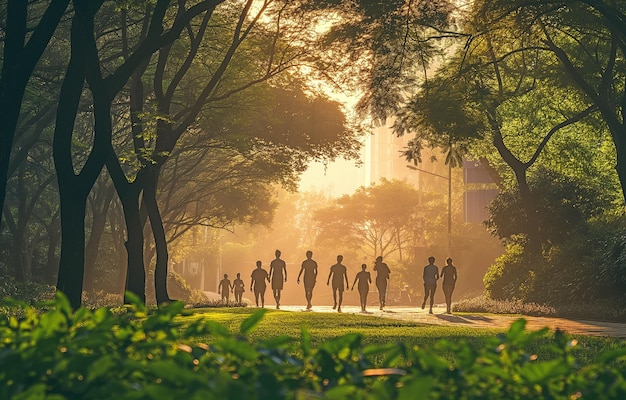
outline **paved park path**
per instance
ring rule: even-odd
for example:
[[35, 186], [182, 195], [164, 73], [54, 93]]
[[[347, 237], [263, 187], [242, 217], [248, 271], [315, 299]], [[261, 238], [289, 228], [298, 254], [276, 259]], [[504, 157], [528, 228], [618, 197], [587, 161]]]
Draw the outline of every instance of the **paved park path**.
[[[626, 339], [626, 323], [601, 322], [558, 318], [488, 314], [477, 313], [445, 314], [445, 307], [438, 306], [434, 307], [433, 314], [429, 314], [427, 309], [423, 310], [417, 307], [401, 307], [391, 306], [382, 311], [373, 306], [368, 306], [368, 315], [396, 319], [424, 324], [430, 324], [452, 326], [460, 326], [476, 328], [497, 328], [506, 329], [516, 320], [522, 317], [528, 321], [526, 328], [530, 330], [537, 330], [547, 327], [553, 330], [560, 329], [571, 334], [622, 338]], [[359, 306], [345, 306], [341, 308], [344, 313], [361, 314]], [[337, 312], [330, 306], [314, 306], [312, 312]], [[281, 306], [281, 310], [294, 311], [303, 311], [305, 306]]]

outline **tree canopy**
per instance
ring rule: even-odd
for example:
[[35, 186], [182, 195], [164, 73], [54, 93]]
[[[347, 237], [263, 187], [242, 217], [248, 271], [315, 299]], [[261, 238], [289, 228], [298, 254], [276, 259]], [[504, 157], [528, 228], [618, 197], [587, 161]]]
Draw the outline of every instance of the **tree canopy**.
[[391, 181], [384, 179], [379, 184], [360, 188], [352, 195], [347, 195], [337, 199], [333, 205], [321, 209], [316, 212], [314, 217], [318, 226], [318, 239], [321, 245], [333, 243], [333, 247], [354, 249], [356, 253], [361, 252], [373, 259], [378, 256], [398, 255], [402, 260], [402, 253], [412, 249], [416, 234], [416, 220], [420, 211], [419, 196], [417, 190], [406, 182], [395, 180]]

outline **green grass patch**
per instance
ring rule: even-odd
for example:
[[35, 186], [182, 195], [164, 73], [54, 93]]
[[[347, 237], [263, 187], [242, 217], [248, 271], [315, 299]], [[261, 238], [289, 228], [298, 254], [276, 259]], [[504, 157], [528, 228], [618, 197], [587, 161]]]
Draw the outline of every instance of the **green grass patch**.
[[[311, 334], [311, 342], [313, 346], [318, 346], [329, 340], [353, 333], [361, 333], [363, 345], [385, 345], [391, 343], [399, 343], [411, 347], [434, 348], [442, 339], [465, 343], [472, 348], [478, 349], [485, 345], [486, 340], [504, 333], [507, 329], [491, 329], [473, 328], [460, 326], [456, 327], [414, 323], [368, 315], [309, 312], [295, 312], [267, 309], [263, 318], [254, 331], [249, 335], [252, 339], [262, 341], [285, 335], [295, 341], [300, 340], [303, 327]], [[228, 328], [231, 333], [236, 334], [241, 323], [258, 310], [254, 308], [232, 308], [212, 308], [194, 309], [192, 314], [180, 318], [182, 323], [187, 324], [197, 320], [210, 320], [221, 324]], [[624, 340], [618, 338], [600, 337], [581, 335], [570, 335], [576, 343], [572, 350], [580, 362], [585, 364], [593, 362], [601, 352], [625, 347]], [[554, 358], [556, 354], [550, 349], [553, 336], [549, 334], [527, 345], [529, 351], [544, 358]], [[454, 354], [444, 353], [445, 358], [454, 359]], [[209, 337], [202, 337], [198, 340], [209, 340]]]
[[[372, 344], [382, 344], [399, 341], [422, 346], [429, 345], [444, 337], [457, 338], [480, 337], [492, 336], [505, 330], [489, 329], [478, 329], [459, 327], [449, 327], [414, 323], [372, 316], [366, 316], [354, 314], [295, 312], [268, 310], [263, 319], [250, 336], [255, 339], [264, 340], [278, 336], [286, 336], [296, 339], [300, 338], [302, 327], [306, 328], [311, 334], [313, 344], [318, 345], [330, 339], [347, 334], [357, 332], [363, 335], [363, 343], [367, 345]], [[232, 332], [236, 332], [241, 322], [257, 310], [252, 308], [211, 308], [209, 309], [194, 309], [193, 315], [183, 317], [182, 321], [191, 321], [195, 319], [207, 319], [220, 323], [229, 328]]]

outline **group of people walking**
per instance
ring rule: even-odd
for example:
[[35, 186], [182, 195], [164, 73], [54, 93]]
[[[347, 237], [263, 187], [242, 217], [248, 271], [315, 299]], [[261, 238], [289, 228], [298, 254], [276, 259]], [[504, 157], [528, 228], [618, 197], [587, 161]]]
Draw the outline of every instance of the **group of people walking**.
[[[347, 269], [342, 263], [343, 259], [343, 255], [337, 255], [337, 263], [331, 266], [326, 285], [330, 285], [332, 279], [333, 300], [334, 304], [333, 308], [340, 312], [343, 299], [344, 286], [343, 283], [345, 279], [345, 290], [350, 289], [347, 273]], [[374, 271], [377, 272], [376, 281], [376, 285], [379, 292], [379, 297], [380, 309], [382, 310], [385, 305], [388, 280], [390, 276], [390, 270], [386, 263], [384, 263], [382, 257], [378, 256], [374, 264]], [[358, 284], [358, 289], [360, 301], [361, 311], [366, 312], [367, 297], [369, 292], [369, 286], [372, 281], [370, 272], [367, 271], [367, 265], [362, 263], [360, 272], [356, 274], [351, 290], [354, 290], [354, 286]], [[305, 269], [304, 262], [301, 271]], [[311, 307], [309, 301], [307, 308]]]
[[448, 258], [446, 261], [446, 266], [443, 267], [440, 276], [438, 267], [434, 263], [436, 259], [432, 256], [428, 258], [429, 264], [425, 266], [423, 270], [424, 290], [424, 299], [421, 308], [424, 309], [429, 298], [430, 298], [430, 304], [429, 313], [433, 314], [434, 296], [437, 285], [437, 281], [441, 278], [443, 278], [443, 283], [442, 285], [445, 297], [446, 305], [446, 313], [451, 314], [451, 302], [452, 294], [454, 290], [457, 278], [457, 272], [456, 268], [452, 263], [452, 259]]
[[[256, 305], [264, 308], [265, 302], [265, 292], [267, 288], [267, 283], [271, 284], [272, 293], [278, 310], [280, 308], [281, 292], [287, 279], [286, 263], [282, 260], [280, 250], [276, 250], [275, 254], [276, 258], [271, 262], [269, 272], [263, 269], [261, 260], [256, 262], [256, 266], [251, 275], [250, 289], [254, 294]], [[350, 289], [347, 273], [347, 268], [342, 264], [343, 256], [338, 254], [336, 264], [331, 266], [326, 285], [332, 285], [334, 303], [333, 308], [340, 312], [343, 301], [343, 292]], [[306, 254], [306, 258], [302, 263], [296, 282], [300, 284], [302, 278], [307, 304], [306, 309], [310, 310], [312, 306], [313, 291], [317, 282], [318, 270], [318, 263], [312, 258], [313, 252], [309, 250]], [[380, 255], [375, 262], [374, 269], [377, 273], [376, 284], [379, 292], [380, 308], [385, 306], [387, 283], [389, 279], [390, 269], [383, 261]], [[361, 310], [365, 313], [369, 285], [372, 280], [366, 264], [362, 264], [360, 272], [356, 274], [352, 290], [356, 284], [360, 295]], [[228, 288], [225, 282], [224, 287]]]
[[[287, 279], [286, 263], [281, 258], [281, 250], [275, 250], [275, 259], [271, 261], [269, 272], [263, 268], [261, 260], [256, 262], [256, 266], [251, 275], [250, 291], [254, 293], [256, 306], [264, 307], [267, 283], [271, 284], [272, 293], [278, 310], [280, 308], [281, 292]], [[423, 310], [430, 297], [430, 314], [434, 303], [434, 295], [439, 278], [443, 278], [443, 288], [446, 300], [447, 313], [451, 313], [451, 298], [457, 278], [457, 273], [450, 257], [446, 261], [446, 265], [441, 271], [440, 276], [438, 267], [434, 264], [435, 258], [431, 256], [428, 260], [429, 264], [424, 267], [423, 274], [425, 296], [422, 305]], [[336, 264], [332, 265], [327, 280], [327, 285], [332, 285], [334, 308], [341, 313], [344, 290], [350, 290], [346, 267], [342, 264], [344, 256], [338, 255]], [[310, 310], [312, 306], [313, 291], [317, 281], [318, 271], [318, 263], [312, 258], [313, 254], [310, 250], [306, 252], [306, 258], [302, 263], [297, 279], [298, 284], [303, 280], [307, 304], [306, 309]], [[383, 256], [378, 256], [375, 261], [373, 269], [376, 273], [375, 281], [379, 296], [380, 311], [385, 307], [387, 292], [387, 287], [391, 272], [387, 264], [383, 262]], [[356, 285], [359, 293], [361, 311], [366, 312], [367, 297], [372, 279], [366, 264], [361, 264], [361, 271], [357, 273], [352, 284], [351, 291]], [[217, 290], [222, 294], [222, 300], [228, 301], [228, 294], [231, 290], [235, 295], [235, 301], [240, 303], [245, 286], [238, 272], [237, 277], [231, 284], [226, 273]]]

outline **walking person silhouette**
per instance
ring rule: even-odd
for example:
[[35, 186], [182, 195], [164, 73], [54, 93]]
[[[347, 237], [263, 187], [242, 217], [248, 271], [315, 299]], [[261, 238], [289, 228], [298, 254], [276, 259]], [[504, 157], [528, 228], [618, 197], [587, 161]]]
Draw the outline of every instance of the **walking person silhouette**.
[[390, 270], [387, 264], [382, 262], [383, 258], [381, 255], [376, 258], [375, 264], [373, 269], [377, 272], [376, 280], [376, 284], [379, 294], [380, 310], [382, 310], [385, 305], [386, 301], [386, 296], [388, 281], [390, 274]]
[[439, 272], [438, 267], [434, 264], [435, 260], [435, 257], [431, 256], [428, 258], [429, 264], [424, 267], [423, 274], [425, 296], [422, 305], [422, 309], [424, 309], [427, 301], [430, 296], [430, 306], [429, 313], [433, 314], [434, 296], [436, 290], [437, 282], [439, 278]]
[[312, 302], [313, 290], [315, 285], [318, 272], [318, 266], [316, 262], [312, 258], [312, 251], [306, 251], [306, 260], [302, 261], [301, 269], [298, 276], [297, 281], [298, 285], [300, 282], [300, 278], [304, 272], [304, 281], [305, 297], [307, 301], [307, 305], [306, 309], [309, 310], [312, 308]]
[[230, 281], [228, 278], [228, 274], [224, 274], [223, 279], [220, 281], [218, 289], [218, 294], [222, 293], [221, 294], [221, 300], [226, 302], [227, 304], [229, 300], [229, 295], [232, 289], [232, 286]]
[[446, 313], [449, 314], [451, 313], [452, 294], [454, 290], [457, 279], [457, 271], [456, 267], [452, 263], [453, 259], [449, 258], [446, 261], [446, 266], [443, 267], [441, 271], [441, 276], [443, 279], [442, 287], [444, 292], [447, 310]]
[[269, 276], [267, 271], [262, 268], [262, 262], [257, 260], [256, 265], [256, 269], [252, 271], [251, 278], [251, 282], [250, 289], [254, 294], [257, 308], [259, 305], [259, 300], [261, 300], [261, 307], [264, 307], [264, 296], [266, 289], [266, 281], [269, 282]]
[[270, 269], [269, 273], [270, 277], [273, 294], [276, 304], [276, 309], [280, 309], [281, 292], [283, 288], [284, 283], [287, 279], [286, 263], [280, 258], [281, 254], [280, 250], [276, 250], [275, 253], [276, 258], [270, 263]]
[[356, 274], [351, 290], [354, 290], [354, 286], [358, 281], [358, 289], [360, 298], [361, 312], [366, 312], [366, 308], [367, 298], [369, 290], [369, 284], [372, 282], [370, 273], [366, 269], [367, 267], [365, 263], [361, 265], [362, 270]]
[[233, 290], [235, 297], [235, 301], [238, 305], [242, 303], [242, 296], [244, 291], [245, 293], [245, 284], [243, 280], [241, 278], [241, 274], [237, 272], [236, 277], [236, 278], [233, 282]]
[[333, 309], [337, 309], [338, 312], [342, 312], [341, 308], [343, 297], [344, 287], [343, 283], [345, 278], [345, 289], [349, 289], [349, 284], [347, 276], [347, 268], [341, 263], [343, 259], [343, 255], [338, 255], [336, 264], [330, 267], [330, 271], [327, 282], [327, 285], [329, 285], [332, 277], [332, 284], [333, 296], [334, 304]]

